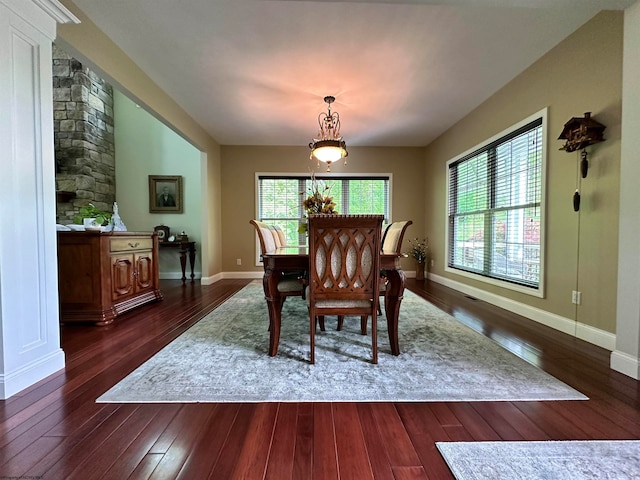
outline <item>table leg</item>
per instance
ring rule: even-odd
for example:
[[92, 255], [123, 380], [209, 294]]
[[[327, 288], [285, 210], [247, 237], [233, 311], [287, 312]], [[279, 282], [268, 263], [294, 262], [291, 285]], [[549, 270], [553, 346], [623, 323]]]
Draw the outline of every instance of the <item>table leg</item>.
[[273, 356], [277, 355], [281, 326], [281, 314], [284, 298], [279, 293], [277, 287], [279, 272], [265, 265], [265, 273], [263, 279], [263, 286], [265, 297], [267, 302], [269, 317], [269, 332], [270, 336], [269, 343], [269, 355]]
[[193, 281], [195, 276], [194, 274], [195, 254], [196, 254], [195, 249], [195, 244], [190, 244], [189, 249], [189, 253], [190, 273], [191, 281]]
[[387, 270], [387, 277], [389, 281], [385, 295], [385, 312], [387, 320], [390, 345], [392, 354], [396, 356], [400, 354], [398, 335], [398, 324], [399, 312], [405, 286], [405, 275], [401, 268]]
[[186, 249], [182, 248], [181, 247], [180, 254], [180, 260], [182, 275], [181, 279], [183, 283], [186, 281], [186, 277], [185, 273], [186, 267]]

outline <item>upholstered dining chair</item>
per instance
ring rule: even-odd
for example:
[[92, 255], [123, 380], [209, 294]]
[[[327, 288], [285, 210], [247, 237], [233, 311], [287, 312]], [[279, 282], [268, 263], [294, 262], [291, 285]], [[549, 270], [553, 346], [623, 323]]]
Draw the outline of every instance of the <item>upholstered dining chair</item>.
[[410, 220], [406, 220], [402, 221], [393, 222], [387, 226], [383, 235], [382, 242], [382, 254], [393, 254], [402, 255], [402, 243], [406, 230], [413, 222]]
[[281, 227], [280, 227], [276, 225], [269, 225], [269, 227], [273, 236], [276, 246], [276, 248], [279, 248], [287, 245], [287, 244], [284, 232]]
[[308, 217], [309, 247], [309, 267], [306, 297], [310, 319], [310, 363], [315, 363], [315, 332], [316, 318], [326, 315], [344, 315], [372, 316], [372, 363], [378, 363], [377, 336], [377, 316], [379, 297], [381, 234], [382, 215], [333, 215], [313, 214]]
[[[253, 219], [249, 221], [255, 228], [259, 240], [261, 251], [261, 255], [274, 252], [278, 248], [275, 238], [278, 235], [270, 224]], [[301, 279], [302, 274], [298, 272], [282, 275], [278, 282], [278, 291], [283, 297], [290, 296], [302, 296], [303, 292], [303, 283]]]
[[[408, 227], [412, 224], [411, 220], [393, 222], [387, 226], [382, 236], [381, 245], [382, 243], [381, 252], [384, 254], [391, 254], [402, 255], [402, 244], [405, 233]], [[381, 276], [379, 284], [379, 292], [380, 296], [384, 296], [386, 292], [387, 280], [385, 271], [381, 271]], [[367, 332], [368, 316], [361, 316], [361, 334], [366, 336]], [[344, 316], [338, 316], [337, 323], [337, 330], [341, 330], [343, 326]], [[378, 309], [378, 315], [381, 315], [380, 303]]]

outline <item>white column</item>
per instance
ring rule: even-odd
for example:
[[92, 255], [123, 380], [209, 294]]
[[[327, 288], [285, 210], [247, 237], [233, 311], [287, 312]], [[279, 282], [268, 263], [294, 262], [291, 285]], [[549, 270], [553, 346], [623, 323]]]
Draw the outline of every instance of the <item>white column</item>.
[[0, 396], [5, 399], [64, 367], [64, 355], [60, 347], [58, 304], [55, 216], [56, 201], [53, 138], [52, 72], [51, 45], [56, 35], [56, 24], [78, 20], [56, 0], [0, 0], [0, 172], [0, 191], [3, 197], [0, 206]]
[[622, 106], [620, 198], [617, 316], [616, 321], [616, 346], [610, 361], [611, 368], [636, 379], [640, 379], [640, 214], [640, 195], [638, 195], [638, 181], [640, 181], [640, 144], [637, 139], [640, 128], [640, 65], [640, 1], [625, 10], [624, 28]]

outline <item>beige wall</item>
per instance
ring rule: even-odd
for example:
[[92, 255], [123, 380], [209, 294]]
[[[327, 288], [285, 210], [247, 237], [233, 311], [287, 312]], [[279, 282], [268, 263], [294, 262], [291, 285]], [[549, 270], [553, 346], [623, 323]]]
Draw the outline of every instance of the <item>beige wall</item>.
[[202, 274], [206, 282], [215, 274], [221, 271], [221, 252], [220, 165], [220, 147], [212, 137], [198, 124], [168, 95], [128, 57], [70, 0], [60, 1], [81, 20], [80, 24], [59, 25], [57, 42], [69, 53], [88, 65], [122, 92], [176, 132], [201, 151], [205, 155], [201, 175], [203, 179], [202, 190], [206, 195], [202, 200], [202, 245], [204, 249], [199, 251], [202, 262]]
[[[309, 161], [309, 147], [264, 147], [222, 146], [221, 150], [223, 183], [222, 187], [223, 209], [222, 217], [223, 239], [223, 272], [261, 271], [263, 267], [256, 267], [254, 262], [256, 249], [254, 230], [248, 221], [256, 217], [255, 172], [286, 173], [309, 173], [310, 169], [318, 170], [315, 162]], [[425, 201], [423, 148], [396, 148], [348, 147], [349, 153], [347, 167], [340, 163], [332, 166], [332, 173], [392, 173], [392, 220], [413, 220], [414, 224], [408, 228], [405, 239], [425, 236], [423, 208]], [[403, 259], [403, 268], [414, 270], [413, 263]], [[242, 258], [242, 266], [236, 266], [236, 258]], [[322, 166], [319, 171], [324, 172]]]
[[[425, 213], [426, 230], [431, 239], [431, 253], [436, 262], [432, 271], [440, 276], [487, 291], [608, 332], [615, 332], [619, 191], [623, 12], [604, 12], [599, 14], [426, 148], [425, 182], [427, 194]], [[546, 297], [540, 299], [444, 272], [446, 162], [545, 107], [549, 107], [547, 156]], [[576, 187], [576, 168], [579, 152], [568, 153], [559, 150], [563, 143], [557, 139], [565, 123], [572, 117], [581, 117], [587, 111], [591, 111], [594, 118], [606, 126], [604, 142], [589, 148], [590, 166], [588, 177], [581, 183], [582, 205], [579, 213], [574, 212], [571, 199]], [[578, 306], [571, 304], [571, 290], [582, 291], [582, 304]]]

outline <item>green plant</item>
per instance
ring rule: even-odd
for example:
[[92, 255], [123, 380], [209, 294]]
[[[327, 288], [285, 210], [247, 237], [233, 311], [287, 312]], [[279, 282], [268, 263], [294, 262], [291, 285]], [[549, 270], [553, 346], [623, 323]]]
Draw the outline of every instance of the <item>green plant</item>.
[[405, 254], [413, 258], [420, 263], [424, 263], [426, 261], [428, 245], [428, 239], [426, 238], [419, 240], [417, 237], [413, 240], [407, 240], [411, 246], [411, 248], [409, 252]]
[[88, 203], [90, 204], [81, 207], [78, 214], [74, 215], [74, 223], [78, 224], [82, 224], [84, 218], [95, 218], [96, 223], [100, 225], [105, 225], [109, 223], [111, 219], [112, 213], [101, 210], [96, 207], [92, 203]]

